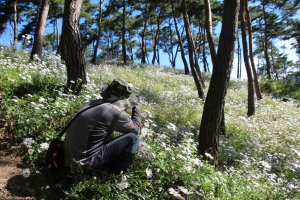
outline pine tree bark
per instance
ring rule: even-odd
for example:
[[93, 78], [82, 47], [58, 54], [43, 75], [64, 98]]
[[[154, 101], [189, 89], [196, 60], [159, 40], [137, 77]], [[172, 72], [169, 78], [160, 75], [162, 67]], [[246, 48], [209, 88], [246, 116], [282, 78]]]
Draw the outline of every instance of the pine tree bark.
[[212, 63], [214, 64], [214, 63], [216, 59], [216, 52], [213, 39], [212, 22], [212, 16], [211, 11], [210, 0], [204, 0], [205, 10], [205, 24], [207, 35], [208, 42], [210, 50]]
[[206, 45], [205, 29], [203, 28], [201, 32], [202, 38], [202, 56], [204, 71], [205, 73], [209, 72], [207, 64], [206, 53], [206, 48], [205, 43]]
[[172, 12], [175, 28], [178, 39], [179, 47], [180, 47], [181, 57], [184, 65], [185, 75], [188, 75], [190, 73], [189, 68], [187, 61], [185, 57], [184, 48], [181, 35], [179, 31], [178, 25], [177, 22], [175, 15], [174, 1], [173, 0], [171, 1], [172, 5]]
[[[157, 17], [157, 28], [154, 39], [153, 51], [152, 64], [153, 66], [155, 63], [155, 59], [157, 59], [157, 52], [158, 38], [160, 31], [161, 16], [163, 11], [160, 7], [160, 11]], [[159, 64], [159, 61], [158, 62]]]
[[97, 23], [98, 27], [98, 30], [96, 39], [96, 43], [94, 49], [92, 61], [93, 64], [96, 64], [98, 51], [100, 39], [102, 32], [102, 6], [103, 0], [99, 0], [99, 15]]
[[122, 22], [122, 50], [123, 60], [123, 64], [125, 65], [127, 64], [127, 60], [126, 45], [126, 41], [125, 37], [126, 33], [126, 0], [123, 0], [123, 7]]
[[[145, 38], [146, 36], [147, 22], [148, 20], [146, 16], [146, 14], [145, 12], [143, 23], [143, 30], [141, 36], [141, 62], [142, 64], [146, 64], [146, 58], [147, 50]], [[146, 4], [146, 6], [145, 10], [147, 10], [148, 6], [148, 4]]]
[[214, 65], [210, 84], [205, 103], [201, 122], [200, 131], [198, 139], [199, 144], [198, 149], [198, 153], [207, 159], [206, 153], [210, 153], [214, 158], [214, 164], [217, 164], [217, 157], [219, 142], [219, 138], [222, 115], [222, 111], [224, 108], [224, 101], [229, 83], [234, 52], [234, 47], [236, 36], [237, 26], [238, 22], [239, 4], [240, 0], [224, 0], [224, 7], [223, 22], [220, 37], [218, 50], [215, 65]]
[[[85, 63], [84, 53], [82, 49], [81, 39], [78, 25], [79, 21], [80, 9], [82, 4], [82, 0], [65, 0], [64, 13], [62, 30], [61, 51], [61, 58], [65, 61], [67, 69], [67, 86], [73, 90], [76, 89], [75, 93], [79, 93], [82, 88], [82, 84], [86, 84], [87, 82], [86, 78]], [[72, 84], [71, 81], [77, 82], [77, 87], [75, 88], [76, 84]]]
[[240, 43], [239, 34], [237, 34], [237, 38], [238, 50], [237, 48], [238, 52], [238, 56], [237, 69], [237, 79], [241, 79], [241, 61], [242, 63], [241, 58], [241, 50]]
[[246, 32], [245, 15], [245, 0], [240, 0], [240, 12], [241, 30], [242, 34], [243, 52], [243, 56], [246, 70], [247, 74], [248, 82], [248, 110], [247, 115], [250, 116], [254, 115], [255, 113], [254, 91], [252, 71], [250, 65], [249, 58]]
[[253, 50], [252, 31], [252, 27], [251, 18], [248, 6], [248, 0], [245, 0], [245, 6], [246, 16], [248, 32], [249, 49], [249, 53], [250, 61], [253, 75], [255, 90], [258, 101], [262, 99], [262, 95], [260, 89], [257, 75], [254, 61]]
[[264, 35], [263, 40], [264, 54], [266, 62], [266, 66], [267, 76], [268, 79], [271, 79], [271, 66], [268, 50], [269, 49], [268, 44], [268, 36], [267, 19], [265, 10], [265, 6], [264, 2], [262, 2], [263, 8], [263, 12], [264, 28]]
[[191, 31], [189, 20], [187, 15], [186, 2], [185, 0], [182, 0], [182, 6], [184, 22], [187, 40], [188, 40], [188, 50], [190, 65], [192, 74], [197, 88], [199, 98], [204, 99], [204, 92], [203, 88], [202, 81], [201, 73], [198, 73], [198, 71], [196, 69], [194, 57], [195, 50], [194, 43]]
[[13, 42], [14, 40], [13, 45], [13, 50], [15, 51], [17, 49], [18, 37], [18, 20], [17, 5], [17, 0], [14, 0], [13, 3], [13, 9], [14, 13], [13, 17], [14, 27], [14, 37], [13, 37], [14, 39]]
[[33, 47], [31, 53], [31, 59], [32, 61], [35, 54], [39, 56], [41, 59], [42, 55], [42, 51], [44, 36], [45, 29], [47, 20], [50, 3], [50, 0], [43, 0], [41, 3], [41, 8], [39, 14], [38, 20], [35, 32]]

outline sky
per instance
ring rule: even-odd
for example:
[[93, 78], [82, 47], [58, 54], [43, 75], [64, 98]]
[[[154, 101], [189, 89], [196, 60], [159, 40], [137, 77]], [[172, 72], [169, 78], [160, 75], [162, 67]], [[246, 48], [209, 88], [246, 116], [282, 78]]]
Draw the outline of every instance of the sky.
[[[289, 54], [288, 55], [289, 60], [297, 61], [299, 58], [294, 49], [291, 48], [291, 44], [292, 42], [293, 41], [290, 40], [286, 41], [277, 41], [279, 47], [285, 45], [286, 47], [285, 53]], [[12, 31], [10, 25], [8, 25], [6, 30], [4, 34], [0, 35], [0, 45], [2, 45], [10, 47], [11, 45]], [[169, 67], [171, 66], [169, 62], [168, 55], [164, 53], [161, 50], [160, 55], [160, 64], [165, 67]], [[232, 72], [232, 78], [236, 78], [237, 70], [236, 65], [237, 67], [237, 54], [235, 54], [235, 58], [233, 63]], [[184, 69], [180, 54], [178, 54], [176, 62], [176, 68], [179, 69], [183, 70]], [[219, 23], [219, 24], [215, 29], [215, 37], [219, 36], [221, 28], [221, 23]], [[48, 33], [52, 33], [53, 29], [52, 24], [47, 24], [46, 30], [46, 34]], [[243, 63], [242, 66], [242, 79], [246, 79], [246, 73]], [[210, 62], [210, 57], [208, 57], [208, 61], [210, 69], [210, 71], [212, 71], [211, 66], [212, 68], [211, 60]], [[60, 19], [59, 26], [59, 30], [61, 33], [61, 21]], [[21, 46], [21, 41], [19, 41], [18, 47], [20, 50]], [[90, 0], [94, 3], [96, 3], [99, 1], [97, 0]], [[152, 58], [152, 54], [149, 55], [149, 60], [153, 59]], [[299, 11], [295, 18], [300, 18], [299, 15]], [[23, 24], [19, 25], [19, 29], [21, 29], [22, 25]], [[107, 0], [104, 2], [106, 3], [108, 1]], [[188, 61], [188, 57], [186, 57], [187, 59]], [[256, 58], [256, 62], [257, 64], [257, 60]], [[201, 63], [200, 66], [201, 68]]]

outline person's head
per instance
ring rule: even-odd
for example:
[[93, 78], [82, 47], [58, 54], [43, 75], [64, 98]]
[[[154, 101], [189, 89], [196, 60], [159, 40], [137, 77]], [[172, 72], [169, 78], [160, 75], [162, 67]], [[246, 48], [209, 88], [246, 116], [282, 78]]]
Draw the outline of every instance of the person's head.
[[107, 101], [112, 103], [116, 101], [121, 100], [128, 99], [129, 97], [132, 93], [132, 89], [129, 84], [125, 81], [117, 79], [114, 79], [111, 84], [109, 84], [107, 88], [101, 93], [101, 96]]

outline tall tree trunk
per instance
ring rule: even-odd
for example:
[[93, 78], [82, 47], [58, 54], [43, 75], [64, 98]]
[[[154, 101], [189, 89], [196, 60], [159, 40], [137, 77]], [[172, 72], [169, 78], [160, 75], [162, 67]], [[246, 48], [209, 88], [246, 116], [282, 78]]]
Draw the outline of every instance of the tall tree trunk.
[[129, 45], [130, 59], [133, 63], [134, 61], [133, 47], [132, 38], [132, 34], [129, 30], [128, 34], [129, 32], [129, 42], [130, 40]]
[[146, 48], [146, 43], [145, 39], [146, 35], [147, 21], [146, 16], [144, 16], [144, 25], [143, 30], [141, 36], [141, 62], [142, 64], [146, 64], [146, 53], [147, 55], [146, 51], [147, 47]]
[[268, 50], [269, 46], [268, 48], [268, 36], [267, 19], [265, 10], [265, 6], [264, 2], [262, 2], [263, 8], [263, 12], [264, 28], [264, 35], [263, 40], [264, 54], [266, 62], [266, 66], [267, 74], [268, 79], [271, 79], [271, 67], [269, 55]]
[[237, 71], [237, 79], [241, 79], [241, 61], [242, 63], [241, 58], [241, 50], [240, 43], [239, 34], [237, 34], [238, 51], [238, 56]]
[[[211, 58], [213, 67], [215, 66], [216, 58], [217, 53], [216, 52], [214, 42], [212, 27], [212, 15], [211, 11], [210, 0], [204, 0], [205, 12], [205, 25], [207, 34], [207, 38], [210, 50]], [[224, 104], [223, 106], [221, 122], [220, 133], [221, 134], [225, 135], [225, 129], [226, 131], [225, 122], [225, 113], [224, 109], [225, 105]], [[225, 104], [225, 102], [223, 103]]]
[[196, 69], [194, 57], [195, 50], [194, 43], [192, 36], [189, 20], [187, 15], [186, 2], [185, 0], [182, 0], [182, 5], [184, 22], [185, 26], [186, 36], [188, 40], [188, 50], [190, 65], [192, 73], [197, 89], [198, 92], [198, 96], [202, 99], [204, 99], [204, 91], [203, 89], [201, 73], [200, 72], [200, 75]]
[[212, 63], [214, 64], [216, 57], [216, 52], [213, 39], [212, 22], [212, 16], [211, 11], [210, 0], [204, 0], [205, 8], [205, 24], [207, 35], [207, 37], [209, 45], [211, 55]]
[[17, 49], [18, 37], [18, 20], [17, 5], [17, 0], [14, 0], [13, 3], [13, 9], [14, 13], [13, 17], [14, 25], [14, 39], [13, 46], [13, 50], [16, 50]]
[[249, 54], [252, 70], [254, 81], [256, 95], [258, 100], [260, 100], [262, 99], [262, 95], [259, 86], [258, 79], [255, 66], [253, 53], [253, 49], [252, 44], [253, 44], [252, 37], [252, 27], [251, 18], [248, 6], [248, 0], [245, 0], [245, 4], [246, 18], [248, 23], [247, 24], [248, 32], [249, 50]]
[[55, 19], [53, 22], [53, 39], [52, 43], [53, 43], [52, 51], [56, 50], [55, 49], [56, 37], [56, 32]]
[[98, 30], [96, 40], [96, 44], [95, 44], [93, 56], [92, 61], [93, 64], [96, 64], [98, 51], [100, 39], [102, 32], [102, 6], [103, 0], [99, 0], [99, 15], [97, 23], [98, 26]]
[[222, 111], [224, 107], [224, 101], [229, 83], [234, 52], [234, 46], [236, 37], [236, 33], [238, 21], [239, 5], [239, 0], [224, 0], [224, 9], [223, 20], [219, 43], [218, 51], [215, 64], [213, 68], [213, 71], [207, 96], [205, 103], [201, 122], [200, 131], [198, 139], [199, 144], [198, 149], [199, 154], [207, 159], [206, 153], [210, 153], [214, 158], [214, 164], [217, 164], [217, 157], [219, 142], [219, 137], [222, 115]]
[[163, 11], [161, 7], [160, 10], [160, 11], [157, 18], [157, 28], [156, 33], [154, 39], [153, 51], [152, 64], [153, 66], [155, 63], [155, 59], [157, 59], [156, 56], [157, 58], [157, 53], [158, 37], [160, 32], [160, 28], [161, 16]]
[[123, 7], [122, 22], [122, 48], [123, 62], [125, 66], [127, 63], [126, 45], [125, 34], [126, 36], [126, 0], [123, 0]]
[[48, 14], [50, 4], [50, 0], [43, 0], [41, 3], [41, 8], [39, 14], [38, 21], [35, 32], [33, 47], [31, 53], [31, 60], [33, 60], [34, 55], [37, 54], [41, 59], [42, 55], [42, 49], [43, 45], [44, 33], [46, 25]]
[[245, 0], [240, 0], [240, 14], [241, 28], [242, 36], [243, 50], [243, 54], [245, 66], [247, 74], [248, 82], [248, 110], [247, 115], [250, 116], [254, 115], [255, 113], [254, 91], [253, 80], [251, 67], [249, 62], [248, 49], [246, 32], [245, 15]]
[[55, 21], [56, 31], [56, 46], [58, 50], [59, 48], [60, 40], [59, 36], [58, 23], [58, 19], [59, 18], [55, 17]]
[[[87, 83], [86, 76], [85, 65], [84, 52], [82, 51], [82, 47], [80, 33], [78, 25], [79, 23], [79, 19], [80, 9], [82, 4], [82, 0], [65, 0], [64, 11], [63, 23], [62, 30], [61, 53], [62, 59], [65, 60], [66, 65], [67, 69], [67, 78], [68, 84], [67, 82], [68, 87], [74, 90], [76, 89], [75, 93], [79, 93], [81, 91], [82, 85]], [[77, 87], [75, 88], [76, 85], [71, 83], [71, 81], [77, 82]]]
[[188, 75], [189, 73], [189, 67], [187, 61], [185, 57], [184, 48], [181, 35], [179, 31], [178, 24], [177, 26], [177, 21], [175, 15], [174, 1], [172, 0], [171, 0], [172, 6], [172, 12], [175, 28], [178, 39], [178, 41], [180, 48], [181, 56], [184, 66], [185, 74]]
[[206, 74], [208, 71], [208, 69], [206, 55], [206, 49], [205, 45], [206, 43], [205, 34], [205, 30], [203, 27], [202, 31], [201, 36], [202, 34], [202, 56], [204, 71]]

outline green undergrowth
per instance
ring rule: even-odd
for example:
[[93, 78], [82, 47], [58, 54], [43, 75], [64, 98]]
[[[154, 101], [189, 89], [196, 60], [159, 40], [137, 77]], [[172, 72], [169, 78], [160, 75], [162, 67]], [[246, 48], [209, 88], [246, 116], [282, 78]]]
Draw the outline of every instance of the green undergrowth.
[[[105, 64], [87, 66], [88, 82], [80, 95], [76, 96], [66, 88], [66, 67], [60, 63], [60, 58], [54, 55], [46, 55], [43, 59], [30, 62], [27, 54], [23, 52], [12, 53], [0, 52], [0, 92], [1, 96], [0, 117], [0, 134], [9, 140], [10, 145], [23, 145], [26, 163], [25, 175], [35, 188], [29, 195], [42, 199], [170, 199], [300, 199], [300, 132], [300, 109], [292, 99], [285, 102], [265, 95], [263, 100], [256, 102], [256, 116], [247, 117], [247, 88], [245, 82], [231, 81], [226, 100], [225, 112], [226, 126], [226, 135], [220, 137], [219, 168], [215, 168], [197, 156], [198, 133], [204, 102], [198, 98], [193, 78], [176, 71], [150, 66], [116, 66]], [[93, 171], [86, 169], [75, 168], [62, 175], [52, 176], [44, 167], [45, 152], [51, 139], [61, 130], [84, 103], [100, 97], [99, 93], [115, 78], [123, 79], [131, 83], [135, 91], [139, 95], [143, 125], [140, 135], [141, 143], [139, 153], [128, 173], [117, 175], [109, 174], [104, 171]], [[208, 77], [206, 83], [206, 93], [208, 86]]]
[[273, 80], [262, 80], [260, 84], [263, 92], [270, 94], [276, 97], [276, 98], [280, 98], [286, 101], [290, 98], [297, 100], [300, 102], [300, 86], [298, 82], [298, 85], [293, 85], [288, 82], [284, 82]]

